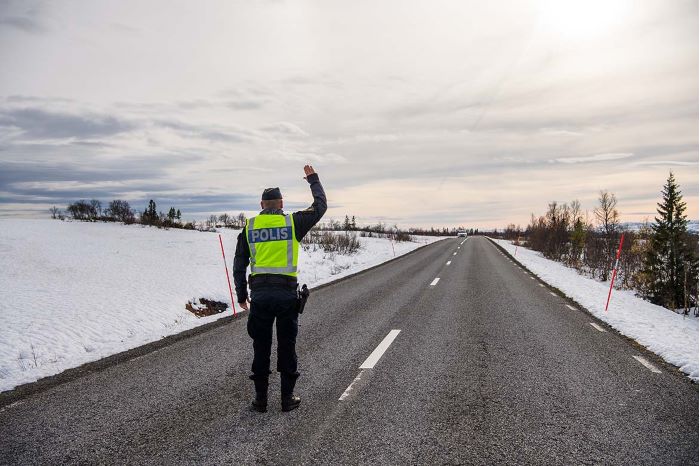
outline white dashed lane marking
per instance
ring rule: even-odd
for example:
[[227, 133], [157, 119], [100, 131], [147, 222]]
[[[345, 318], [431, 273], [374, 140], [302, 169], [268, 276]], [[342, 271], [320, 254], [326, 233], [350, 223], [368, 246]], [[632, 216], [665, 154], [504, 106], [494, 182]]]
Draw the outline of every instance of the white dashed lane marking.
[[571, 310], [576, 310], [576, 308], [570, 305], [566, 304], [565, 306]]
[[343, 401], [349, 397], [355, 385], [361, 380], [365, 370], [372, 370], [376, 364], [396, 338], [401, 331], [395, 329], [390, 331], [382, 341], [362, 364], [360, 367], [360, 371], [351, 384], [346, 389], [337, 401]]
[[544, 287], [544, 285], [540, 283], [539, 285], [540, 287]]
[[446, 261], [448, 262], [445, 264], [449, 266], [451, 263], [451, 261]]
[[430, 284], [430, 286], [434, 286], [439, 282], [440, 278], [438, 277], [434, 279]]
[[598, 325], [594, 323], [590, 323], [591, 326], [600, 332], [606, 333], [604, 332], [606, 332], [603, 328]]
[[640, 356], [634, 356], [634, 358], [643, 365], [648, 368], [651, 372], [656, 373], [661, 373], [661, 371], [655, 366], [644, 358]]
[[372, 369], [382, 356], [389, 347], [400, 332], [400, 330], [391, 330], [360, 367], [360, 369]]
[[557, 294], [553, 292], [550, 292], [551, 295], [557, 297]]
[[362, 370], [356, 377], [353, 381], [346, 389], [342, 395], [340, 397], [338, 401], [343, 401], [350, 395], [355, 384], [360, 381], [362, 376], [364, 372], [364, 370]]

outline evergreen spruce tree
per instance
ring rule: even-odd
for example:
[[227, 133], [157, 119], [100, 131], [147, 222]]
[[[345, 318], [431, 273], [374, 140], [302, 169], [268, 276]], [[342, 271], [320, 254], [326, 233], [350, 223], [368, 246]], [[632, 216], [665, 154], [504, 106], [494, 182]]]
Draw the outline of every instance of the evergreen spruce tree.
[[143, 214], [143, 220], [145, 224], [151, 225], [155, 224], [158, 219], [158, 213], [156, 209], [156, 203], [152, 200], [150, 200], [148, 205]]
[[683, 307], [687, 299], [687, 284], [689, 280], [697, 280], [697, 260], [688, 244], [687, 219], [685, 214], [686, 204], [682, 198], [682, 194], [671, 171], [662, 191], [662, 201], [657, 204], [657, 214], [652, 229], [652, 235], [650, 239], [650, 245], [644, 260], [644, 275], [646, 279], [646, 297], [652, 302], [673, 309]]

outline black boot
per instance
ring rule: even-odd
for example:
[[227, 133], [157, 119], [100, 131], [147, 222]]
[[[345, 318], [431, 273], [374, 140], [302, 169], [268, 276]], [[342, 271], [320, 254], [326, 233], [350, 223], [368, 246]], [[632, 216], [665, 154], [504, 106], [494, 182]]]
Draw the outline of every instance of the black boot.
[[255, 399], [252, 402], [252, 406], [255, 411], [262, 412], [267, 412], [268, 390], [268, 377], [264, 376], [257, 376], [253, 375], [249, 377], [254, 381], [256, 393]]
[[267, 392], [261, 393], [263, 392], [256, 392], [256, 396], [252, 402], [252, 406], [254, 410], [263, 413], [267, 411]]
[[282, 396], [282, 411], [287, 412], [295, 409], [299, 407], [301, 401], [300, 397], [292, 394], [293, 395]]
[[301, 401], [300, 397], [294, 395], [294, 388], [298, 374], [286, 374], [282, 373], [281, 378], [282, 411], [286, 412], [295, 409], [300, 405]]

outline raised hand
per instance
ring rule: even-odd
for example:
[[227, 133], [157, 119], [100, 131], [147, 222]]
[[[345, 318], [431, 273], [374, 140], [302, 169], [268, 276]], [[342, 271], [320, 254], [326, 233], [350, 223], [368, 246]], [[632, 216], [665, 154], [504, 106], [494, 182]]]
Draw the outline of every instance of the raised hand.
[[304, 168], [304, 172], [305, 174], [304, 179], [307, 179], [308, 176], [316, 173], [315, 171], [311, 165], [305, 165]]

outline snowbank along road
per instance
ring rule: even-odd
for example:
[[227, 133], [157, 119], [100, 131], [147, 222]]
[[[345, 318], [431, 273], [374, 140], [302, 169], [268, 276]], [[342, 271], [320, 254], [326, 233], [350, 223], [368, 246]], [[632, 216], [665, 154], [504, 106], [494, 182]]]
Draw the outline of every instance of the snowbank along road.
[[272, 377], [271, 405], [265, 414], [248, 411], [253, 386], [247, 378], [252, 351], [242, 318], [151, 353], [39, 392], [0, 408], [0, 463], [159, 463], [238, 464], [359, 463], [568, 464], [591, 463], [622, 464], [698, 464], [698, 388], [674, 369], [551, 291], [510, 260], [486, 238], [442, 240], [378, 268], [313, 292], [301, 321], [298, 345], [302, 374], [297, 387], [304, 401], [299, 409], [288, 414], [279, 412], [279, 381]]

